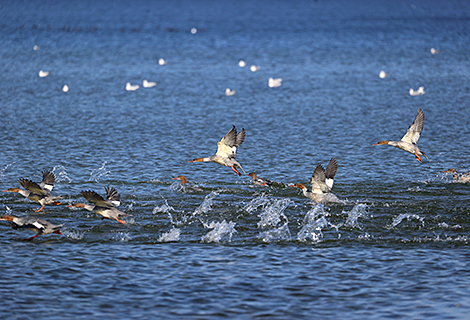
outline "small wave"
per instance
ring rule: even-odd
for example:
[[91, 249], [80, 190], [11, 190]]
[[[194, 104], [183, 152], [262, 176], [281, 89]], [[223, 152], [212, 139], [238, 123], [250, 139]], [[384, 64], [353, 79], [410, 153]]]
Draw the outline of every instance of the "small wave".
[[201, 238], [202, 241], [208, 243], [214, 242], [218, 243], [224, 240], [230, 242], [233, 234], [237, 232], [235, 228], [236, 223], [230, 221], [228, 223], [224, 220], [221, 222], [213, 222], [208, 225], [203, 226], [214, 230], [212, 230]]
[[97, 169], [93, 169], [91, 173], [90, 174], [90, 180], [88, 181], [92, 181], [99, 182], [100, 178], [104, 176], [104, 177], [108, 177], [111, 172], [112, 171], [107, 170], [106, 167], [107, 161], [104, 161], [101, 167]]
[[168, 232], [162, 234], [158, 239], [159, 242], [175, 242], [179, 241], [180, 237], [180, 233], [181, 233], [180, 229], [174, 228]]

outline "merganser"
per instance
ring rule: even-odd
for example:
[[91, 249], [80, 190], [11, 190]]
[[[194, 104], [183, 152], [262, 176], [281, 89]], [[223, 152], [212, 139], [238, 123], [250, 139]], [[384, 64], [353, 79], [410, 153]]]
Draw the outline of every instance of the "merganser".
[[466, 182], [470, 181], [470, 171], [468, 172], [462, 173], [458, 173], [456, 169], [452, 168], [449, 169], [442, 172], [445, 173], [452, 173], [453, 177], [453, 180], [457, 182]]
[[199, 186], [194, 186], [188, 187], [187, 182], [188, 184], [187, 178], [183, 175], [179, 175], [178, 177], [174, 178], [171, 179], [176, 180], [180, 180], [181, 182], [181, 188], [182, 186], [183, 190], [186, 190], [186, 188], [189, 188], [195, 191], [202, 191], [204, 190], [198, 187]]
[[261, 178], [256, 175], [256, 173], [252, 172], [248, 174], [247, 175], [247, 176], [251, 176], [253, 180], [253, 184], [263, 186], [271, 186], [272, 184], [273, 183], [269, 180], [265, 178]]
[[91, 211], [102, 216], [102, 219], [114, 219], [120, 223], [124, 224], [126, 223], [118, 218], [130, 215], [121, 211], [117, 208], [120, 204], [120, 196], [117, 192], [114, 187], [105, 187], [107, 195], [107, 199], [105, 200], [98, 194], [94, 191], [82, 191], [81, 193], [84, 198], [94, 205], [90, 205], [83, 203], [76, 203], [72, 205], [66, 205], [69, 207], [83, 208], [89, 211]]
[[322, 204], [330, 202], [335, 203], [340, 203], [339, 199], [332, 193], [330, 192], [332, 188], [334, 182], [334, 178], [336, 174], [338, 166], [337, 160], [333, 157], [330, 161], [326, 169], [323, 168], [321, 164], [317, 164], [317, 166], [312, 175], [310, 182], [312, 186], [312, 191], [308, 191], [307, 187], [303, 184], [299, 183], [289, 186], [292, 187], [296, 187], [302, 190], [305, 197], [313, 200], [318, 203]]
[[42, 207], [34, 212], [40, 212], [44, 208], [46, 204], [50, 204], [59, 205], [62, 203], [56, 200], [62, 199], [62, 196], [52, 196], [51, 192], [53, 188], [55, 180], [54, 174], [48, 170], [43, 172], [43, 177], [42, 181], [39, 185], [35, 182], [28, 179], [19, 179], [18, 181], [21, 186], [27, 190], [23, 190], [19, 188], [10, 188], [6, 190], [1, 190], [4, 192], [13, 192], [18, 193], [31, 200], [38, 202]]
[[216, 154], [209, 157], [201, 158], [196, 158], [188, 162], [214, 162], [231, 168], [237, 175], [241, 176], [241, 173], [235, 168], [239, 168], [245, 173], [244, 169], [242, 167], [235, 159], [236, 153], [236, 149], [243, 143], [246, 134], [244, 129], [237, 134], [237, 131], [234, 124], [232, 128], [218, 143], [218, 148]]
[[424, 123], [424, 115], [423, 110], [419, 109], [413, 123], [410, 126], [405, 134], [400, 141], [392, 141], [384, 140], [372, 145], [374, 146], [381, 145], [389, 145], [394, 146], [415, 155], [416, 158], [421, 164], [422, 162], [421, 156], [428, 158], [417, 146], [417, 142], [420, 136], [423, 129]]
[[9, 221], [13, 229], [27, 229], [32, 231], [36, 233], [36, 235], [24, 240], [31, 240], [35, 238], [40, 235], [49, 234], [53, 233], [61, 235], [60, 228], [64, 225], [54, 225], [47, 221], [40, 219], [36, 217], [17, 217], [9, 215], [0, 216], [0, 220]]

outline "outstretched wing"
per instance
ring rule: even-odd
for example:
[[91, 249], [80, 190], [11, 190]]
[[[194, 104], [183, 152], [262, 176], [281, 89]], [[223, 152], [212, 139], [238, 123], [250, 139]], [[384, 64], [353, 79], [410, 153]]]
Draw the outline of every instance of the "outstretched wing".
[[313, 173], [310, 181], [312, 188], [312, 192], [315, 193], [321, 193], [326, 192], [328, 191], [328, 187], [325, 182], [326, 177], [325, 174], [325, 169], [320, 165], [322, 164], [317, 164], [317, 166]]
[[423, 109], [418, 109], [418, 111], [413, 123], [411, 124], [406, 133], [401, 140], [402, 141], [414, 144], [417, 144], [417, 142], [420, 136], [423, 129], [424, 123], [424, 114], [422, 110]]
[[244, 128], [238, 135], [234, 124], [232, 128], [218, 143], [218, 148], [216, 154], [223, 157], [236, 157], [236, 150], [239, 145], [244, 141], [245, 136], [245, 132]]
[[43, 178], [41, 184], [40, 182], [40, 187], [50, 193], [52, 190], [54, 186], [55, 181], [55, 177], [53, 173], [48, 170], [47, 170], [43, 172]]
[[82, 195], [85, 199], [99, 207], [112, 207], [112, 205], [105, 200], [104, 201], [103, 197], [98, 194], [94, 191], [82, 191], [81, 193]]
[[333, 157], [332, 157], [325, 171], [325, 182], [329, 189], [330, 191], [332, 187], [334, 182], [334, 178], [336, 174], [338, 168], [338, 164], [336, 159]]
[[47, 195], [47, 194], [37, 183], [32, 181], [28, 179], [19, 179], [18, 181], [21, 186], [32, 193], [32, 194], [43, 195]]
[[106, 187], [105, 188], [107, 195], [107, 201], [112, 205], [116, 207], [118, 207], [120, 204], [120, 196], [117, 192], [114, 187], [108, 187], [110, 186]]

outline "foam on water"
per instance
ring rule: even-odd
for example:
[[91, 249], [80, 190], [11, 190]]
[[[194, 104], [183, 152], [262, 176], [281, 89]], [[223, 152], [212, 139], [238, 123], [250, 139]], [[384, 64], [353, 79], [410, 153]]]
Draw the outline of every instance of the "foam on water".
[[129, 234], [124, 232], [120, 232], [116, 234], [112, 237], [112, 241], [113, 240], [120, 242], [127, 242], [131, 240], [131, 238]]
[[261, 231], [258, 237], [258, 238], [264, 242], [270, 243], [280, 241], [289, 241], [292, 239], [290, 230], [288, 226], [288, 222], [286, 221], [283, 225], [277, 228], [275, 228], [262, 232]]
[[291, 200], [286, 198], [287, 199], [270, 199], [264, 206], [263, 211], [259, 214], [260, 220], [257, 224], [259, 228], [263, 228], [274, 227], [276, 226], [283, 220], [288, 222], [288, 218], [285, 216], [284, 211], [288, 206], [288, 205], [293, 203]]
[[164, 233], [158, 238], [158, 242], [175, 242], [179, 241], [180, 237], [181, 230], [176, 228], [172, 228], [169, 232]]
[[214, 242], [218, 243], [222, 241], [230, 242], [233, 234], [237, 232], [235, 228], [236, 223], [232, 222], [227, 222], [224, 220], [221, 222], [212, 222], [209, 224], [204, 224], [205, 228], [213, 229], [201, 238], [201, 241], [207, 243]]
[[0, 177], [3, 178], [5, 174], [5, 172], [17, 161], [15, 161], [11, 163], [6, 165], [0, 172]]
[[86, 231], [81, 230], [69, 229], [64, 229], [66, 230], [61, 230], [62, 234], [66, 237], [70, 239], [77, 240], [81, 240], [84, 238]]

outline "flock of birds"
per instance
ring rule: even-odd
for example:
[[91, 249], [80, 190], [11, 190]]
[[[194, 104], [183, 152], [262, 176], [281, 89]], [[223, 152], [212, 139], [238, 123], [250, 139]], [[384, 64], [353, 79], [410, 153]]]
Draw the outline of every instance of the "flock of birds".
[[[243, 174], [251, 177], [254, 185], [265, 186], [272, 186], [273, 182], [268, 179], [259, 177], [253, 172], [247, 174], [239, 162], [235, 159], [237, 148], [244, 142], [246, 133], [244, 128], [238, 133], [234, 125], [229, 132], [217, 142], [217, 151], [213, 156], [196, 158], [188, 162], [214, 162], [230, 168], [239, 176]], [[338, 166], [336, 158], [332, 157], [325, 170], [321, 164], [317, 165], [310, 179], [311, 191], [303, 183], [298, 183], [288, 186], [301, 189], [304, 196], [320, 204], [341, 202], [331, 191]], [[121, 219], [129, 215], [118, 209], [120, 205], [120, 196], [115, 187], [105, 187], [106, 199], [94, 191], [82, 191], [81, 195], [91, 204], [81, 203], [75, 203], [66, 207], [85, 209], [102, 216], [102, 219], [111, 219], [123, 224], [127, 223]], [[17, 193], [33, 201], [37, 202], [42, 206], [34, 212], [40, 212], [47, 204], [60, 205], [62, 197], [52, 195], [55, 179], [54, 174], [48, 170], [43, 172], [43, 179], [39, 184], [28, 179], [19, 179], [18, 182], [23, 189], [16, 187], [10, 188], [2, 191]], [[424, 114], [422, 110], [418, 109], [417, 115], [403, 137], [398, 141], [384, 140], [372, 145], [391, 145], [414, 155], [421, 164], [423, 156], [427, 158], [425, 154], [418, 148], [417, 143], [424, 126]], [[60, 229], [63, 225], [55, 225], [47, 221], [33, 216], [17, 217], [10, 215], [2, 215], [0, 220], [9, 221], [13, 229], [27, 229], [33, 231], [36, 235], [25, 240], [31, 240], [40, 235], [49, 234], [61, 234]], [[458, 173], [456, 169], [452, 168], [442, 172], [452, 174], [455, 182], [470, 182], [470, 172]], [[187, 180], [184, 174], [172, 179], [180, 180], [182, 185], [186, 184]]]

